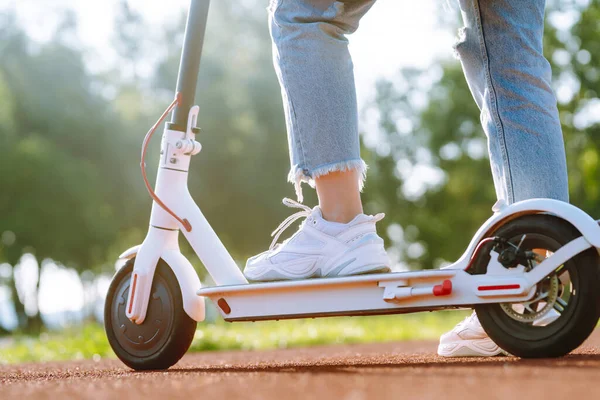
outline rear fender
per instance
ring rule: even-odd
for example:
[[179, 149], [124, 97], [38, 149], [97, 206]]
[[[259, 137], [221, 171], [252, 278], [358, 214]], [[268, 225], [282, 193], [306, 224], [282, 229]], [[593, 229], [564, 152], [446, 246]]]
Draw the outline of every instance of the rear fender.
[[577, 229], [590, 245], [600, 250], [600, 227], [599, 223], [586, 213], [580, 209], [568, 203], [551, 199], [531, 199], [511, 204], [507, 206], [500, 202], [495, 205], [493, 209], [495, 212], [480, 228], [473, 237], [468, 247], [459, 260], [449, 268], [459, 268], [463, 269], [468, 263], [480, 241], [484, 238], [490, 235], [500, 227], [511, 220], [524, 215], [533, 214], [548, 214], [556, 216], [569, 222]]

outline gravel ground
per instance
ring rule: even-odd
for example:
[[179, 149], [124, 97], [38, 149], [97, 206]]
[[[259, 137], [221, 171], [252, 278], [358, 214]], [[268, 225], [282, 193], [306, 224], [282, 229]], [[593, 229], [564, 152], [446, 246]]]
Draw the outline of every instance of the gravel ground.
[[149, 400], [154, 399], [202, 398], [207, 399], [346, 399], [427, 398], [488, 399], [590, 399], [600, 395], [600, 330], [597, 330], [585, 344], [571, 355], [559, 359], [523, 360], [512, 357], [445, 359], [435, 356], [437, 343], [428, 341], [318, 347], [260, 352], [211, 352], [186, 355], [178, 364], [167, 371], [155, 372], [133, 372], [116, 360], [83, 361], [12, 365], [0, 367], [0, 399], [116, 399], [129, 398]]

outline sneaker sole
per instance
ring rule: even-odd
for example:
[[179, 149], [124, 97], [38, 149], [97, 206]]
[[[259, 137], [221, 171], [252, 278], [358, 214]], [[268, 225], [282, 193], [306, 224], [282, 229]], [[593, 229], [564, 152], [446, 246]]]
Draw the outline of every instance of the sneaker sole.
[[338, 260], [337, 266], [331, 269], [325, 274], [320, 275], [323, 277], [335, 277], [352, 276], [385, 272], [391, 272], [389, 267], [390, 261], [381, 243], [376, 242], [362, 245], [350, 250], [341, 256]]
[[294, 277], [282, 274], [278, 271], [274, 269], [267, 272], [257, 279], [253, 279], [246, 276], [249, 282], [257, 283], [264, 282], [287, 281], [311, 279], [322, 279], [353, 276], [383, 273], [387, 273], [391, 272], [390, 267], [378, 265], [376, 266], [366, 266], [359, 271], [347, 275], [341, 274], [331, 275], [333, 274], [325, 275], [321, 275], [320, 269], [307, 276], [298, 277]]
[[377, 265], [365, 266], [355, 270], [350, 274], [343, 274], [345, 273], [337, 274], [329, 274], [322, 277], [324, 278], [343, 277], [350, 276], [367, 275], [371, 274], [384, 273], [388, 273], [392, 270], [387, 266], [379, 264]]
[[[441, 344], [438, 347], [438, 355], [444, 357], [491, 357], [501, 355], [509, 355], [488, 339], [481, 339], [479, 340], [467, 340], [456, 342]], [[490, 341], [494, 345], [490, 347]]]

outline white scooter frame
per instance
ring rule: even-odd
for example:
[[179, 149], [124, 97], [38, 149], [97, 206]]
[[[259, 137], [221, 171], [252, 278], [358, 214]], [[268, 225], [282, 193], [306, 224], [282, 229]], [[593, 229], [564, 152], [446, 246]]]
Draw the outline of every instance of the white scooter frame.
[[[527, 301], [534, 295], [537, 284], [566, 261], [591, 247], [600, 248], [600, 225], [579, 208], [563, 202], [547, 199], [531, 199], [507, 206], [500, 202], [493, 207], [495, 213], [482, 225], [459, 260], [444, 269], [369, 275], [337, 278], [249, 284], [190, 195], [186, 184], [191, 156], [201, 151], [192, 129], [196, 122], [198, 110], [196, 106], [191, 109], [186, 133], [166, 129], [163, 135], [161, 157], [156, 186], [156, 195], [176, 214], [187, 220], [192, 228], [188, 230], [155, 202], [152, 209], [149, 232], [143, 243], [124, 252], [120, 258], [128, 259], [136, 256], [127, 308], [127, 317], [139, 325], [144, 322], [155, 268], [161, 257], [171, 268], [177, 277], [182, 293], [185, 312], [194, 320], [201, 321], [204, 317], [204, 297], [211, 298], [226, 321], [249, 321], [290, 318], [344, 315], [369, 315], [454, 308], [486, 303], [510, 303]], [[517, 217], [539, 213], [548, 213], [567, 220], [581, 232], [582, 236], [565, 245], [529, 272], [525, 272], [523, 268], [505, 268], [492, 256], [485, 275], [471, 275], [465, 271], [480, 242], [499, 226]], [[201, 283], [191, 264], [179, 251], [178, 238], [179, 229], [184, 234], [217, 286], [201, 289]]]
[[[120, 349], [119, 339], [132, 349], [131, 357], [116, 354], [133, 368], [169, 367], [181, 357], [191, 342], [196, 324], [180, 335], [188, 340], [186, 346], [176, 349], [179, 353], [168, 359], [153, 359], [153, 352], [147, 346], [162, 346], [161, 339], [140, 335], [132, 339], [125, 335], [130, 321], [118, 319], [123, 306], [126, 317], [135, 324], [142, 325], [146, 319], [156, 268], [161, 259], [171, 268], [178, 282], [185, 313], [194, 321], [203, 321], [205, 314], [204, 297], [210, 298], [226, 321], [248, 321], [347, 315], [374, 315], [468, 307], [492, 303], [512, 303], [527, 302], [535, 296], [538, 284], [567, 261], [594, 246], [600, 254], [600, 224], [574, 205], [547, 199], [532, 199], [509, 205], [499, 202], [493, 208], [494, 213], [474, 235], [468, 247], [458, 261], [443, 269], [358, 276], [250, 284], [246, 279], [190, 195], [187, 184], [191, 157], [202, 150], [195, 138], [199, 130], [196, 126], [199, 108], [193, 104], [209, 0], [191, 0], [183, 52], [179, 74], [176, 99], [146, 136], [142, 152], [142, 169], [147, 188], [154, 200], [148, 233], [142, 244], [128, 249], [119, 258], [135, 260], [128, 286], [119, 286], [118, 276], [113, 280], [115, 291], [110, 294], [105, 313], [109, 339], [114, 348]], [[569, 222], [582, 235], [564, 244], [532, 268], [527, 269], [519, 263], [504, 266], [493, 248], [484, 274], [473, 274], [468, 270], [476, 260], [483, 244], [498, 239], [489, 237], [506, 223], [529, 214], [549, 214]], [[163, 133], [159, 168], [154, 193], [146, 178], [144, 162], [148, 141], [160, 124], [173, 109], [175, 114]], [[191, 264], [179, 251], [178, 237], [181, 230], [217, 286], [204, 288]], [[590, 308], [588, 332], [595, 326], [596, 309]], [[588, 289], [587, 303], [596, 289]], [[551, 354], [565, 354], [560, 348]], [[546, 355], [540, 352], [523, 354]]]

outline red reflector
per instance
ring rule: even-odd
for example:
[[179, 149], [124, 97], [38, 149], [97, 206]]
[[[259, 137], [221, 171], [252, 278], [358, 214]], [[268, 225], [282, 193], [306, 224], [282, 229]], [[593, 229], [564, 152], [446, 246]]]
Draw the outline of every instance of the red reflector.
[[130, 298], [129, 308], [128, 313], [131, 314], [134, 300], [136, 287], [137, 281], [137, 274], [134, 274], [133, 277], [133, 281]]
[[483, 291], [502, 290], [519, 289], [521, 285], [517, 284], [509, 284], [507, 285], [498, 285], [484, 286], [480, 286], [479, 285], [478, 290]]
[[229, 314], [231, 313], [231, 309], [227, 302], [224, 298], [220, 298], [217, 303], [220, 308], [222, 309], [225, 314]]
[[440, 285], [435, 285], [433, 288], [433, 292], [434, 296], [444, 296], [448, 295], [452, 293], [452, 282], [449, 280], [444, 280], [442, 284]]

